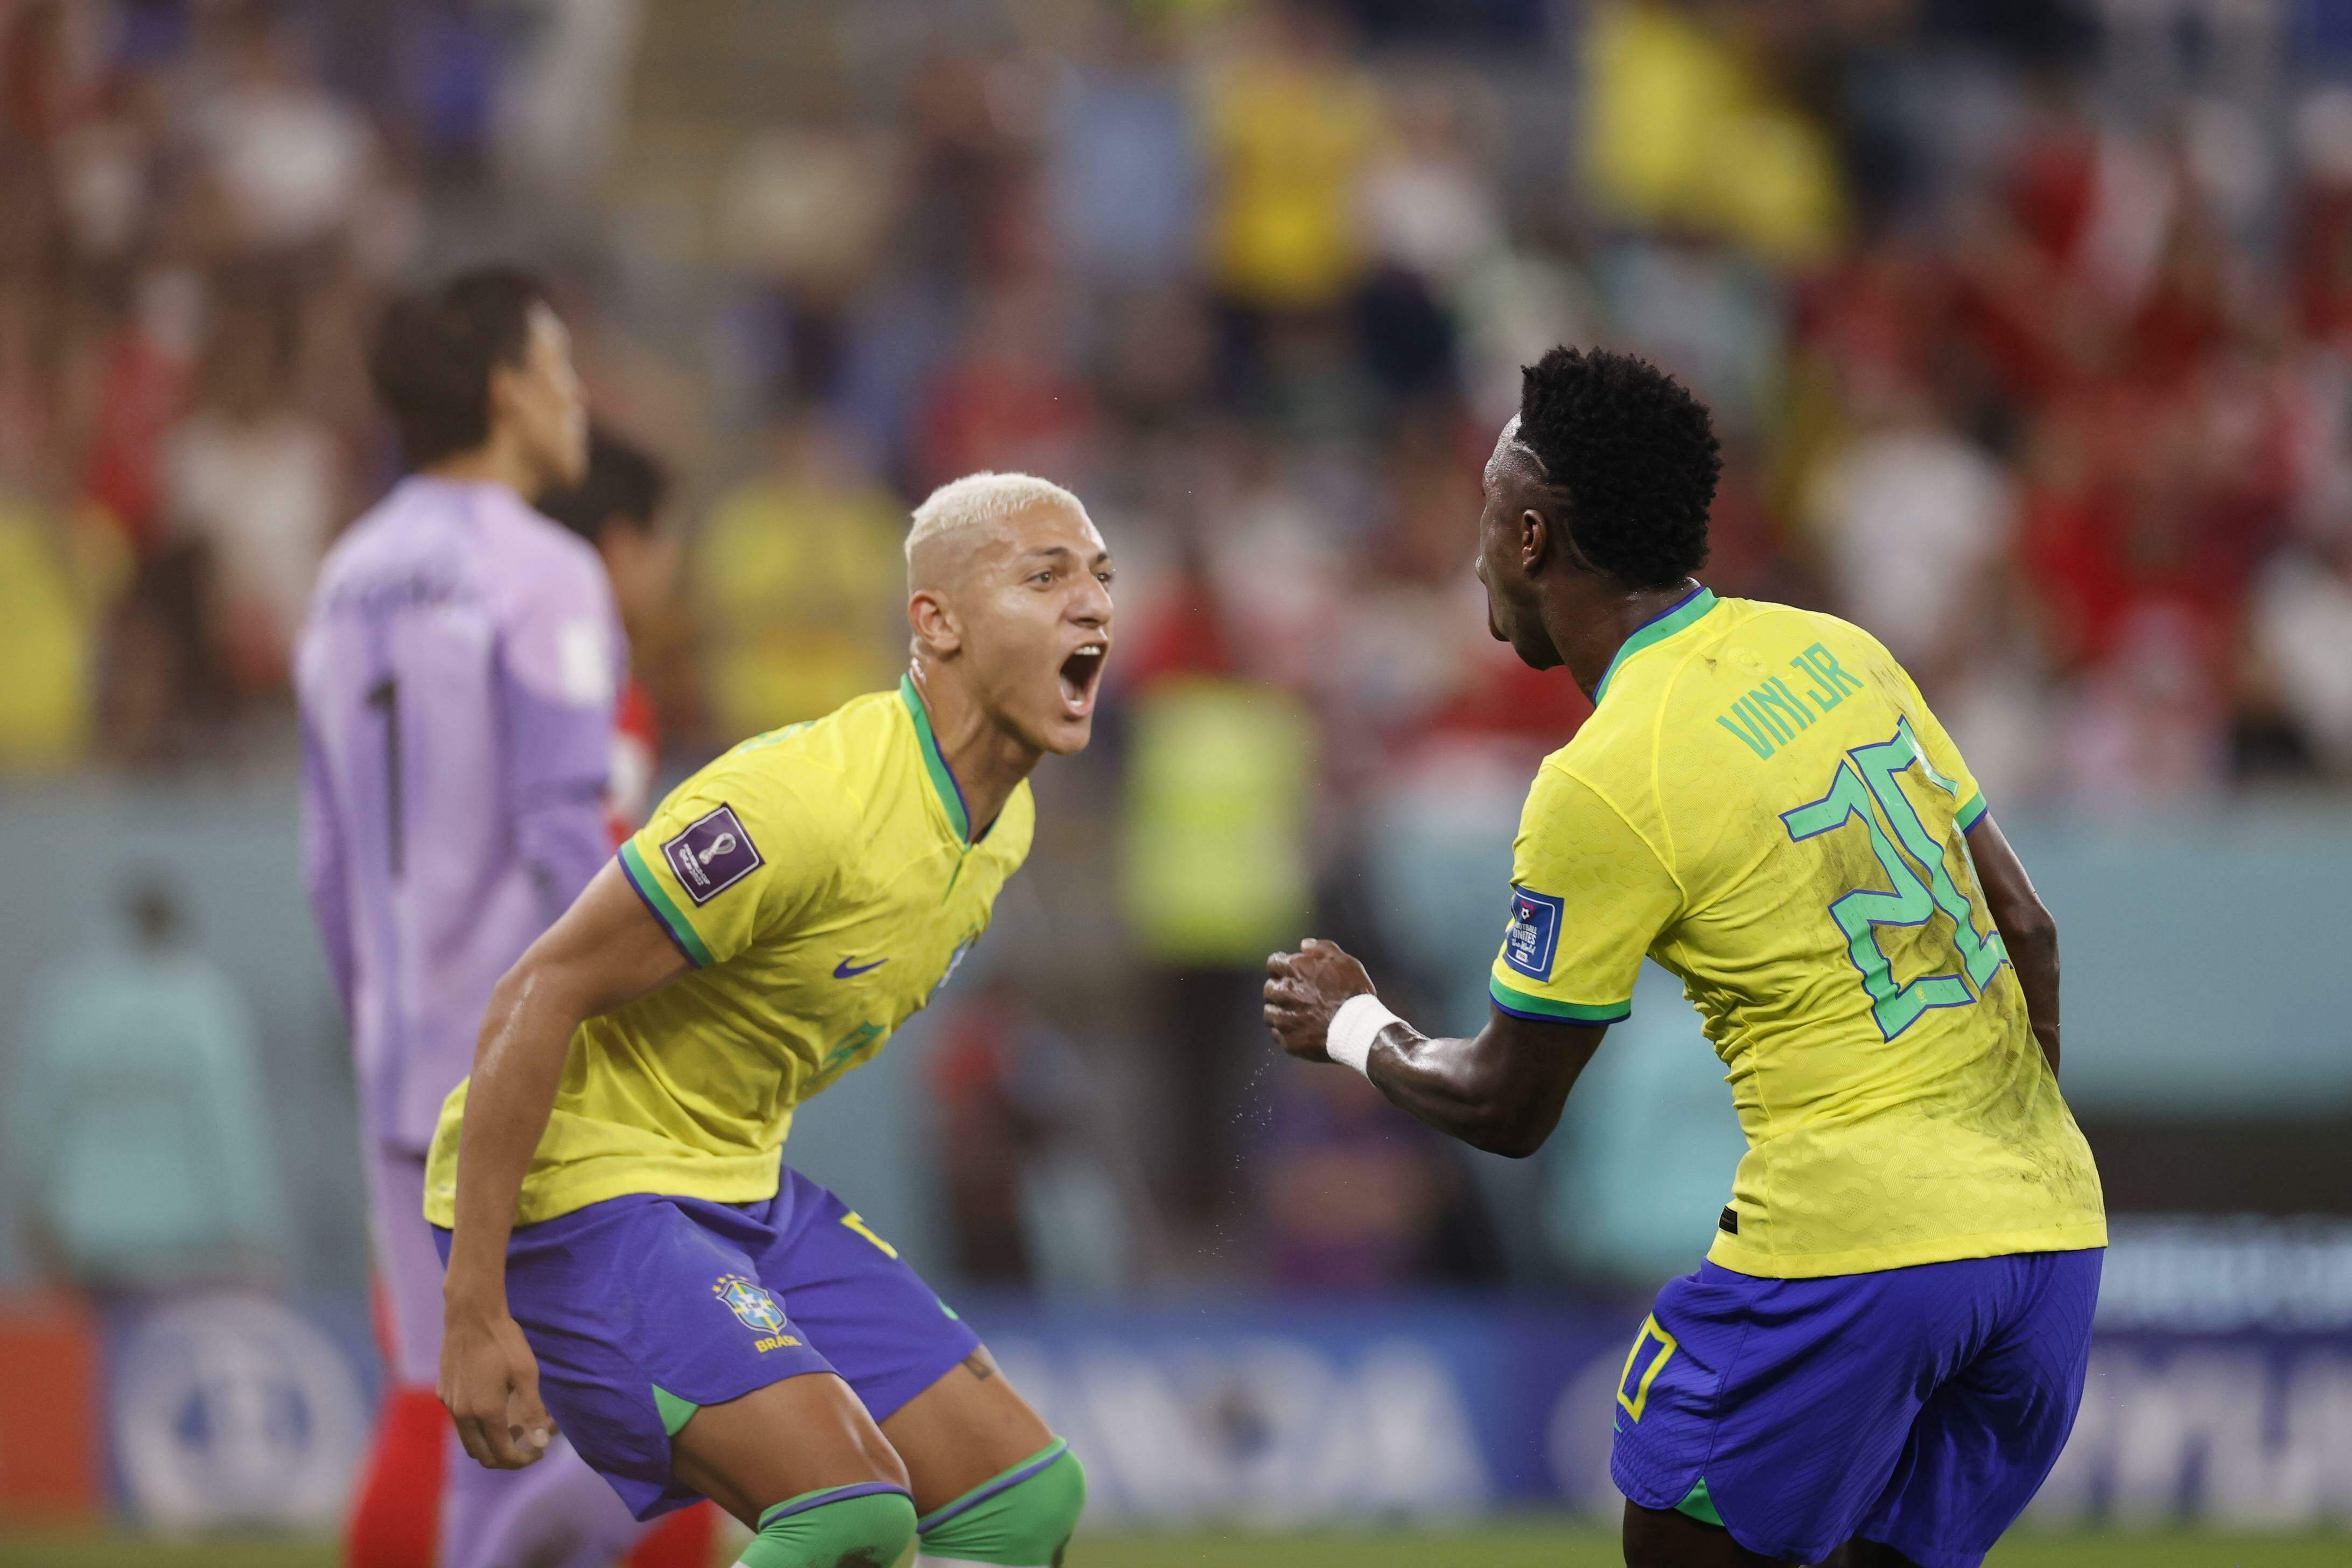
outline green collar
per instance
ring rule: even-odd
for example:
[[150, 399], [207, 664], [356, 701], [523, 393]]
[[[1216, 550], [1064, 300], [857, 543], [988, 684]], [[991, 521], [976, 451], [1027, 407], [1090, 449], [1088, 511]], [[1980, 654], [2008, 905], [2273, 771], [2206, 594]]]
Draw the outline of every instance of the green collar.
[[1719, 602], [1711, 590], [1702, 585], [1670, 609], [1643, 626], [1625, 639], [1610, 662], [1595, 689], [1594, 701], [1597, 708], [1619, 668], [1633, 656], [1693, 625], [1715, 608]]
[[969, 814], [959, 786], [940, 751], [923, 700], [909, 676], [902, 675], [899, 691], [915, 727], [921, 753], [932, 784], [959, 842], [969, 846], [971, 836]]

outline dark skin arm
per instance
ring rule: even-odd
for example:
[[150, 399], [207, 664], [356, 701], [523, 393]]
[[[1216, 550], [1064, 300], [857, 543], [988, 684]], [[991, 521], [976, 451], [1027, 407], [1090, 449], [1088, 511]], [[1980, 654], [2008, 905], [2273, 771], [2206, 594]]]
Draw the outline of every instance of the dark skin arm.
[[[1555, 1129], [1573, 1083], [1600, 1044], [1607, 1027], [1519, 1018], [1496, 1009], [1481, 1033], [1471, 1038], [1429, 1037], [1401, 1023], [1389, 1026], [1377, 1038], [1368, 1062], [1370, 1079], [1391, 1102], [1427, 1125], [1485, 1151], [1521, 1159], [1537, 1152]], [[1363, 965], [1335, 944], [1310, 937], [1297, 952], [1277, 952], [1268, 959], [1264, 1018], [1286, 1053], [1304, 1061], [1328, 1062], [1324, 1045], [1332, 1015], [1350, 997], [1374, 991]]]
[[2055, 1078], [2060, 1069], [2060, 965], [2057, 930], [2053, 917], [2037, 896], [2023, 866], [1990, 814], [1985, 815], [1966, 835], [1966, 843], [1986, 900], [2023, 990], [2031, 1026]]

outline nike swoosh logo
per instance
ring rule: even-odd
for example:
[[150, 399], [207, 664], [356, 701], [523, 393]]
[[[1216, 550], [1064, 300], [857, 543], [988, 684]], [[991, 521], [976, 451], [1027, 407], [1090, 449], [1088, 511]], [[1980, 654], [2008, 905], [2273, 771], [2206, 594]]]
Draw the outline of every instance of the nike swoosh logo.
[[850, 959], [844, 959], [832, 973], [835, 979], [847, 979], [872, 971], [889, 961], [886, 958], [867, 964], [855, 965]]

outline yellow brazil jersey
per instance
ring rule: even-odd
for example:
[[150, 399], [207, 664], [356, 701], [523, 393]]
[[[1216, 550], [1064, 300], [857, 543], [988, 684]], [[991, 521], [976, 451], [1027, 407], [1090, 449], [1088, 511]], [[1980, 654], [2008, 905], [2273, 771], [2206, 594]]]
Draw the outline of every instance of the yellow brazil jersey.
[[[773, 1196], [793, 1109], [877, 1052], [897, 1026], [926, 1004], [987, 926], [998, 891], [1028, 853], [1034, 825], [1034, 800], [1024, 782], [976, 840], [915, 688], [903, 679], [899, 690], [858, 697], [827, 717], [749, 739], [677, 786], [619, 855], [630, 883], [694, 967], [664, 989], [583, 1024], [573, 1037], [554, 1110], [523, 1184], [515, 1223], [534, 1224], [623, 1194], [655, 1193], [740, 1204]], [[427, 1163], [425, 1215], [435, 1225], [453, 1226], [457, 1142], [467, 1086], [461, 1083], [445, 1103]]]
[[1727, 1071], [1748, 1143], [1709, 1258], [1747, 1275], [1801, 1279], [1969, 1258], [2105, 1246], [2104, 1207], [2096, 1168], [2030, 1027], [2023, 996], [1975, 876], [1964, 837], [1987, 808], [1963, 761], [1907, 675], [1867, 633], [1830, 616], [1700, 591], [1627, 640], [1601, 679], [1593, 717], [1538, 770], [1515, 845], [1513, 910], [1489, 988], [1497, 1005], [1522, 1016], [1606, 1024], [1624, 1017], [1644, 952], [1680, 977]]

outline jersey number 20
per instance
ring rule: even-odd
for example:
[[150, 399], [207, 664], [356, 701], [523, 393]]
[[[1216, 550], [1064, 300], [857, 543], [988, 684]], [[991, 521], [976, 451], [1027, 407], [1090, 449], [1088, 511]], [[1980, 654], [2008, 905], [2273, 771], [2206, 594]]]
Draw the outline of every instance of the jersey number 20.
[[[1896, 777], [1915, 764], [1932, 785], [1956, 796], [1958, 785], [1933, 768], [1906, 720], [1899, 720], [1896, 733], [1888, 741], [1853, 749], [1841, 758], [1829, 791], [1822, 798], [1781, 815], [1790, 837], [1799, 842], [1861, 822], [1892, 890], [1859, 888], [1832, 902], [1828, 911], [1843, 933], [1883, 1036], [1891, 1041], [1931, 1008], [1968, 1005], [1975, 1002], [2007, 956], [1999, 931], [1978, 931], [1970, 903], [1948, 874], [1945, 847], [1930, 833]], [[1880, 926], [1921, 927], [1938, 910], [1951, 921], [1956, 969], [1897, 984], [1876, 933]]]

